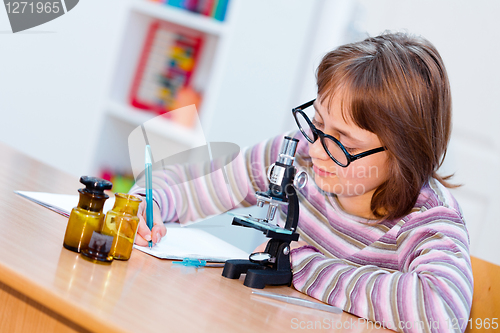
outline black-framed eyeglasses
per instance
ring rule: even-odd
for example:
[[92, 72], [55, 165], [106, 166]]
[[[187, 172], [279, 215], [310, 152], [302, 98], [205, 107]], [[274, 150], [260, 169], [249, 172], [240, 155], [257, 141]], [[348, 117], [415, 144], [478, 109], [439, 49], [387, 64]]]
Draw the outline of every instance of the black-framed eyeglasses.
[[376, 148], [355, 155], [351, 155], [340, 141], [339, 141], [334, 137], [326, 134], [314, 126], [308, 116], [302, 111], [314, 104], [315, 99], [311, 101], [292, 109], [292, 112], [296, 122], [300, 130], [304, 136], [310, 143], [315, 143], [319, 136], [322, 145], [329, 156], [335, 163], [342, 167], [347, 167], [352, 162], [361, 158], [387, 150], [383, 147]]

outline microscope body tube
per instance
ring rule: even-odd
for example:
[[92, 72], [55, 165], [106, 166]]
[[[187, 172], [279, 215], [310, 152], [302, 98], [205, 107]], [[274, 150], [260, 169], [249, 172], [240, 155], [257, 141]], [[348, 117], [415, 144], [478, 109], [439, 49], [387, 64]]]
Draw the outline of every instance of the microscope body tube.
[[293, 182], [295, 175], [295, 168], [293, 165], [294, 158], [296, 151], [298, 140], [286, 136], [282, 144], [278, 160], [273, 166], [269, 179], [270, 183], [269, 188], [270, 192], [269, 194], [273, 197], [287, 202], [287, 195], [286, 190], [287, 186], [293, 186]]
[[277, 162], [288, 166], [293, 164], [294, 158], [296, 151], [297, 145], [299, 141], [296, 139], [285, 136], [280, 151], [279, 157]]

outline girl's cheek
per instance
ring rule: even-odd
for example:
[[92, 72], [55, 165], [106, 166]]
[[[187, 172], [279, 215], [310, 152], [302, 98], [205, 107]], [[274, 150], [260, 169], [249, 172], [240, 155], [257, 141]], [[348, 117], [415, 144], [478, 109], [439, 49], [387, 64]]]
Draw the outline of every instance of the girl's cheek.
[[337, 176], [342, 179], [351, 179], [356, 178], [356, 166], [355, 166], [351, 164], [346, 168], [338, 167], [336, 171]]
[[369, 165], [359, 164], [355, 166], [354, 167], [353, 165], [351, 170], [349, 170], [349, 177], [355, 179], [363, 180], [372, 179], [376, 179], [379, 177], [380, 173], [379, 166], [375, 165]]
[[354, 179], [364, 179], [366, 178], [365, 167], [364, 165], [356, 165], [355, 167], [354, 165], [350, 171], [350, 177]]

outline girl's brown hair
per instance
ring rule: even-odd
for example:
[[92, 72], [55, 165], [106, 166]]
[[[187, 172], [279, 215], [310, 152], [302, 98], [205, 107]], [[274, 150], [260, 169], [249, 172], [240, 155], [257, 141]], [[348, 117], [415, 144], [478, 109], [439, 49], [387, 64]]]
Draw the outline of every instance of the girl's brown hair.
[[376, 134], [387, 149], [389, 159], [389, 178], [375, 190], [371, 203], [372, 212], [377, 218], [388, 219], [400, 218], [412, 211], [422, 187], [432, 176], [448, 187], [454, 187], [445, 181], [451, 176], [441, 177], [436, 173], [444, 159], [451, 132], [451, 97], [449, 81], [443, 62], [436, 48], [425, 39], [401, 33], [386, 33], [377, 37], [370, 37], [360, 42], [344, 45], [325, 55], [317, 70], [318, 97], [321, 103], [329, 97], [328, 103], [337, 94], [341, 94], [343, 116], [349, 118], [359, 127]]

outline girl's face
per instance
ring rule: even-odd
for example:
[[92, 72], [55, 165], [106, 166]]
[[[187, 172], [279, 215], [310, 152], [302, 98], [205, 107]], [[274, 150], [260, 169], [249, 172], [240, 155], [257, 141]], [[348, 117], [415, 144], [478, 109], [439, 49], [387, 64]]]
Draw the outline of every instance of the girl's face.
[[[316, 183], [323, 191], [336, 194], [340, 199], [350, 197], [359, 197], [363, 196], [370, 200], [376, 188], [388, 178], [388, 157], [386, 151], [376, 153], [354, 161], [345, 168], [338, 165], [330, 158], [323, 147], [320, 138], [313, 143], [309, 145], [309, 153], [312, 159]], [[315, 114], [311, 120], [316, 128], [334, 137], [340, 141], [351, 155], [355, 155], [365, 151], [383, 146], [376, 134], [360, 128], [353, 123], [350, 119], [344, 120], [342, 114], [340, 98], [334, 97], [328, 109], [328, 97], [320, 104], [320, 97], [314, 102]]]

